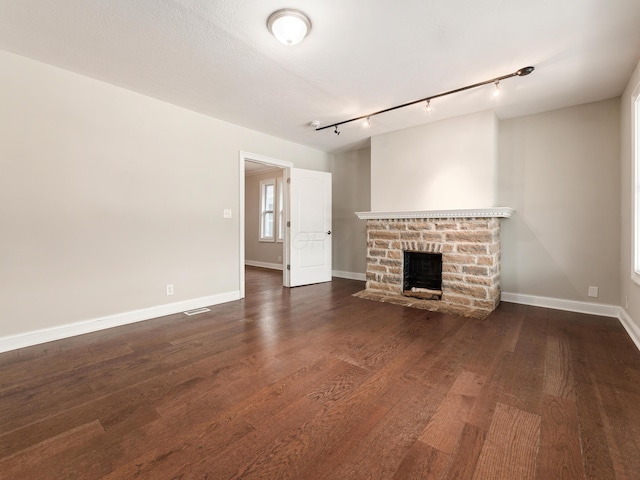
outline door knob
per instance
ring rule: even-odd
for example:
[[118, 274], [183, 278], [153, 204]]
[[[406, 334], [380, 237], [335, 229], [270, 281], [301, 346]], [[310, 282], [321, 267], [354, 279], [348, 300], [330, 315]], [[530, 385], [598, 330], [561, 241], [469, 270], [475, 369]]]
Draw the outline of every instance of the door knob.
[[326, 233], [329, 235], [331, 235], [332, 232], [330, 230]]

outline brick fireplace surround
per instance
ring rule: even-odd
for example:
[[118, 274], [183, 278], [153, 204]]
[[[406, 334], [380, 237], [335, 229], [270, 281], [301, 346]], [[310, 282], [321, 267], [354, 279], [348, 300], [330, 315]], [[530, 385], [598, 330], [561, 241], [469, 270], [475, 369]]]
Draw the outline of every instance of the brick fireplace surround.
[[[357, 212], [358, 218], [367, 220], [367, 256], [366, 289], [354, 295], [361, 298], [471, 317], [484, 318], [497, 307], [500, 301], [500, 220], [511, 216], [513, 209], [504, 207], [482, 209], [397, 212]], [[402, 292], [404, 251], [442, 253], [442, 296], [440, 300], [427, 300], [404, 296]]]

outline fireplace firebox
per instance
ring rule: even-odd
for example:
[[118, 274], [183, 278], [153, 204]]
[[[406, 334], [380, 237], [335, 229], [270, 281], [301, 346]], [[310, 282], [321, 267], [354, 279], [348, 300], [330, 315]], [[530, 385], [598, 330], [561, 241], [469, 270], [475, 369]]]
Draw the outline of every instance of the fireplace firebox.
[[442, 296], [442, 253], [434, 253], [410, 251], [404, 251], [403, 274], [403, 295], [418, 298], [434, 300], [440, 300]]

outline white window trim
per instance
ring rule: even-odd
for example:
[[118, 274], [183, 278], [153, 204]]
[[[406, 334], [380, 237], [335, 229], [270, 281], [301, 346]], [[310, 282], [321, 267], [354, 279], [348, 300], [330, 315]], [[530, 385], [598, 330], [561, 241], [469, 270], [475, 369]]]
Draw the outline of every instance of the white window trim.
[[285, 228], [284, 224], [285, 220], [284, 209], [284, 177], [280, 177], [276, 179], [276, 200], [275, 205], [276, 209], [275, 222], [275, 229], [277, 230], [276, 241], [279, 243], [283, 243], [284, 239]]
[[[275, 178], [260, 180], [260, 191], [259, 214], [260, 218], [259, 231], [259, 242], [275, 242], [275, 233], [277, 226], [276, 204], [277, 200], [276, 182]], [[274, 210], [265, 210], [265, 191], [267, 186], [272, 185], [274, 189]], [[273, 235], [269, 236], [264, 236], [264, 219], [266, 213], [273, 213]]]
[[640, 285], [640, 84], [638, 84], [632, 95], [631, 116], [632, 169], [632, 260], [631, 277], [634, 282]]

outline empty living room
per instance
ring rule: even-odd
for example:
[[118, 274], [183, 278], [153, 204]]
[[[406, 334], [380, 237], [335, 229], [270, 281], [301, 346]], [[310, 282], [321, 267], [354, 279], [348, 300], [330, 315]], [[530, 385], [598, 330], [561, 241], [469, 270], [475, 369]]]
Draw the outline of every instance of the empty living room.
[[391, 2], [179, 0], [90, 1], [5, 0], [0, 9], [0, 479], [285, 479], [632, 480], [640, 473], [640, 2], [629, 0]]

